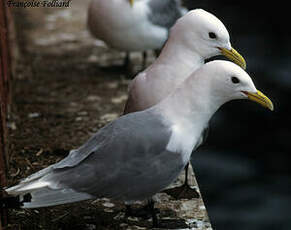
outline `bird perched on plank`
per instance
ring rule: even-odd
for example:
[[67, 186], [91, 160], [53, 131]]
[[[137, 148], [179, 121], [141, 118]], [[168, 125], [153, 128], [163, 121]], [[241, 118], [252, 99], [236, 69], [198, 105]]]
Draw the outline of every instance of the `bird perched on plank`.
[[[188, 78], [191, 73], [204, 64], [205, 60], [211, 57], [219, 55], [224, 55], [244, 69], [246, 68], [246, 63], [243, 57], [231, 46], [229, 33], [223, 23], [216, 17], [212, 14], [202, 9], [197, 9], [189, 12], [177, 21], [170, 31], [169, 38], [157, 60], [149, 67], [134, 78], [129, 87], [129, 96], [124, 110], [124, 114], [144, 110], [158, 103], [176, 89], [184, 80]], [[175, 188], [176, 198], [185, 198], [184, 194], [194, 197], [200, 196], [188, 184], [188, 164], [186, 170], [186, 177], [184, 185], [178, 188]], [[208, 128], [200, 138], [200, 143], [204, 141]], [[170, 192], [171, 196], [174, 193]]]
[[[200, 136], [210, 119], [220, 106], [231, 100], [240, 99], [250, 99], [272, 110], [273, 106], [271, 101], [263, 94], [257, 90], [248, 74], [238, 66], [228, 61], [213, 61], [204, 65], [193, 74], [169, 96], [156, 105], [144, 111], [124, 115], [102, 128], [83, 145], [79, 148], [71, 151], [69, 155], [61, 161], [46, 168], [24, 179], [18, 185], [5, 189], [10, 196], [17, 197], [22, 208], [30, 208], [45, 207], [85, 200], [105, 197], [129, 202], [148, 199], [165, 188], [174, 181], [189, 161], [193, 149], [199, 142]], [[153, 223], [158, 226], [158, 220], [152, 204]]]
[[[127, 66], [129, 63], [129, 52], [136, 51], [144, 51], [161, 49], [168, 37], [168, 31], [173, 26], [177, 19], [188, 11], [182, 6], [180, 0], [92, 0], [88, 10], [88, 28], [93, 36], [105, 42], [109, 46], [115, 49], [127, 52], [124, 65]], [[146, 58], [144, 54], [144, 63]]]

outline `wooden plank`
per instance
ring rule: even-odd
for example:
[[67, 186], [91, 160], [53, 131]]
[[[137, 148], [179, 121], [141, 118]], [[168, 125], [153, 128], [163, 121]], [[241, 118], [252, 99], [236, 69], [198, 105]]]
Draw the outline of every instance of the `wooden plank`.
[[7, 12], [8, 8], [6, 8], [5, 4], [5, 0], [0, 0], [1, 1], [0, 8], [1, 6], [0, 13], [0, 39], [1, 45], [0, 43], [1, 51], [1, 62], [2, 74], [2, 78], [4, 89], [3, 94], [5, 106], [5, 110], [6, 109], [8, 100], [8, 92], [9, 86], [8, 88], [10, 72], [9, 63], [10, 65], [8, 38], [8, 29], [7, 16]]
[[[0, 110], [0, 153], [0, 178], [1, 188], [3, 188], [6, 184], [6, 170], [5, 145], [5, 133], [6, 133], [4, 129], [5, 129], [5, 118], [4, 107], [5, 107], [4, 103], [1, 103]], [[7, 214], [6, 210], [1, 210], [0, 215], [0, 230], [1, 230], [3, 225], [4, 227], [7, 223]], [[1, 190], [0, 197], [1, 198], [2, 196], [2, 192]]]
[[[7, 158], [7, 132], [6, 123], [8, 107], [10, 96], [9, 97], [10, 89], [9, 82], [11, 74], [10, 69], [10, 57], [9, 53], [8, 30], [8, 19], [7, 17], [9, 13], [6, 11], [10, 10], [5, 6], [5, 0], [0, 0], [0, 187], [2, 188], [6, 186]], [[7, 224], [7, 214], [5, 210], [0, 211], [0, 229]], [[3, 196], [2, 191], [0, 191], [0, 198]]]

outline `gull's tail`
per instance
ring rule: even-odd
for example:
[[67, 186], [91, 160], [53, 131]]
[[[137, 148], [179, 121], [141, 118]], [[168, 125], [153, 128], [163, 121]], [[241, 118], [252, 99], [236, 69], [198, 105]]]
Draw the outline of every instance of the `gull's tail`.
[[[12, 209], [15, 205], [15, 198], [19, 203], [20, 208], [35, 208], [52, 206], [69, 203], [85, 200], [94, 198], [90, 195], [85, 193], [81, 193], [69, 188], [66, 188], [56, 184], [53, 180], [46, 179], [48, 175], [52, 173], [53, 169], [53, 166], [50, 166], [28, 177], [22, 181], [17, 185], [6, 189], [6, 191], [10, 197], [15, 197], [14, 202]], [[2, 207], [9, 207], [9, 203], [5, 205], [6, 200], [0, 200], [0, 203], [2, 203]]]

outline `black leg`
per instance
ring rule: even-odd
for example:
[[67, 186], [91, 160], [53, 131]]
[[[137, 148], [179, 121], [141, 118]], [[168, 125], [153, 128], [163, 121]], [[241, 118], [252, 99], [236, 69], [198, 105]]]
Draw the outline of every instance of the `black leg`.
[[146, 219], [148, 219], [152, 217], [152, 213], [148, 204], [146, 206], [138, 208], [132, 208], [132, 206], [130, 205], [126, 205], [125, 216], [127, 217], [131, 216], [132, 217], [136, 217]]
[[142, 67], [144, 70], [146, 68], [147, 58], [147, 51], [144, 51], [143, 54]]
[[185, 171], [185, 177], [184, 186], [189, 186], [188, 181], [188, 174], [189, 162], [188, 162], [184, 169]]
[[158, 58], [161, 52], [161, 50], [158, 49], [154, 50], [154, 51], [156, 58]]
[[134, 215], [133, 214], [132, 209], [130, 205], [124, 205], [126, 206], [125, 215], [126, 217]]
[[178, 187], [176, 187], [162, 191], [173, 197], [176, 199], [187, 199], [198, 198], [200, 197], [199, 193], [188, 184], [189, 168], [189, 164], [191, 163], [189, 163], [185, 166], [184, 171], [185, 169], [185, 180], [183, 185]]
[[130, 53], [128, 52], [126, 52], [126, 55], [124, 59], [124, 64], [123, 65], [124, 69], [128, 70], [128, 69], [130, 65]]
[[148, 206], [151, 212], [152, 216], [152, 220], [153, 228], [158, 228], [159, 223], [158, 220], [157, 213], [154, 207], [154, 201], [151, 199], [149, 199], [148, 202]]

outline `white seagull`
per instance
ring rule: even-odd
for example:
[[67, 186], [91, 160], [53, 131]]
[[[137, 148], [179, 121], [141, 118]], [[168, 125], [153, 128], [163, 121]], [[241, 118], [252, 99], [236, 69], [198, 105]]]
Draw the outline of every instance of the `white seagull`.
[[[273, 106], [271, 101], [263, 94], [257, 90], [248, 74], [238, 66], [228, 61], [213, 61], [204, 65], [193, 74], [168, 97], [158, 104], [146, 110], [122, 116], [101, 129], [78, 149], [72, 150], [68, 156], [59, 162], [48, 167], [24, 179], [18, 185], [5, 189], [9, 195], [19, 197], [21, 208], [31, 208], [46, 207], [85, 200], [105, 197], [129, 202], [146, 199], [161, 191], [174, 181], [189, 161], [193, 149], [199, 142], [200, 136], [210, 119], [220, 106], [231, 100], [240, 99], [250, 99], [272, 110]], [[153, 210], [153, 222], [157, 225], [157, 219]]]
[[[236, 63], [245, 69], [246, 65], [245, 61], [241, 55], [231, 46], [229, 33], [222, 22], [212, 14], [202, 9], [197, 9], [191, 11], [177, 21], [170, 31], [169, 38], [157, 60], [145, 70], [137, 75], [131, 83], [129, 87], [129, 96], [124, 110], [124, 114], [144, 110], [158, 103], [170, 94], [192, 73], [197, 69], [204, 64], [205, 60], [211, 57], [219, 55], [223, 55]], [[187, 172], [188, 164], [186, 170], [186, 177], [184, 185], [178, 189], [176, 188], [178, 192], [178, 198], [183, 198], [183, 194], [190, 190], [194, 193], [193, 197], [199, 196], [188, 184]], [[200, 142], [202, 143], [206, 132], [203, 133]]]
[[[168, 31], [173, 26], [177, 19], [187, 12], [185, 8], [181, 6], [181, 0], [98, 0], [92, 0], [88, 10], [88, 27], [91, 33], [94, 37], [104, 41], [109, 46], [118, 50], [127, 52], [136, 51], [144, 51], [161, 49], [168, 37]], [[127, 54], [125, 64], [128, 64], [129, 57]]]

